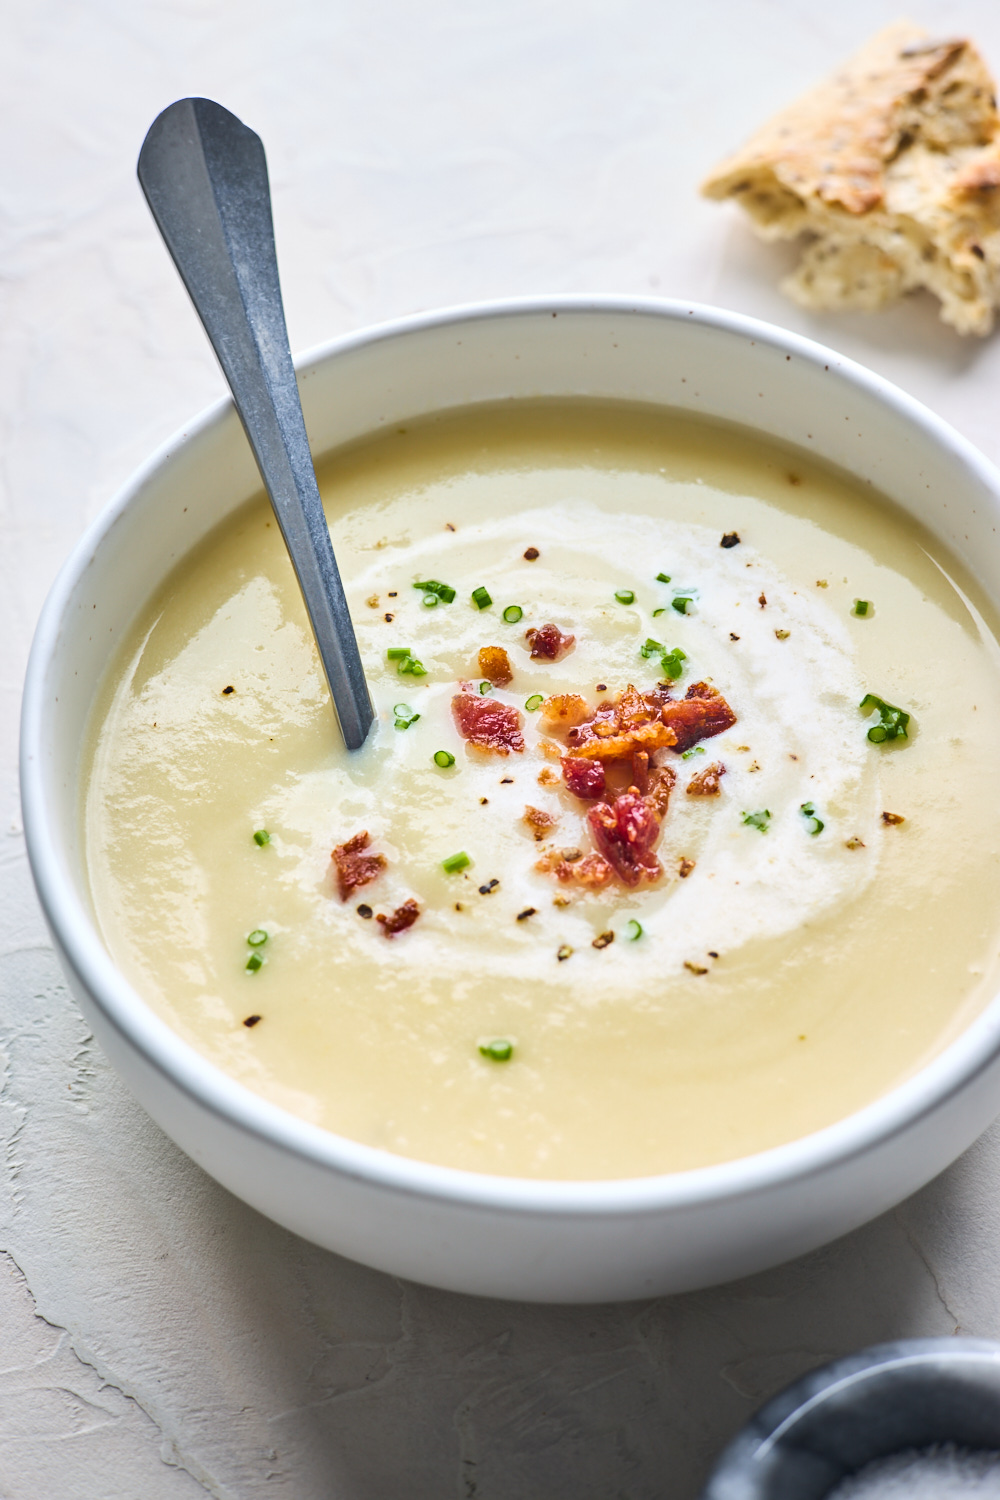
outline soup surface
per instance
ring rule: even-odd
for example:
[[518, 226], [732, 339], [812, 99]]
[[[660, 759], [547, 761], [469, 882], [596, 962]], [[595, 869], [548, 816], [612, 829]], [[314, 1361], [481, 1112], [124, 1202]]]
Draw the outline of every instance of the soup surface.
[[88, 750], [85, 841], [93, 901], [109, 951], [148, 1002], [202, 1053], [259, 1094], [331, 1130], [392, 1152], [482, 1172], [578, 1179], [643, 1175], [719, 1162], [788, 1141], [842, 1118], [909, 1076], [965, 1026], [993, 993], [1000, 928], [1000, 805], [994, 791], [1000, 700], [997, 644], [975, 589], [937, 543], [891, 506], [802, 455], [737, 431], [641, 407], [583, 402], [490, 406], [404, 425], [332, 454], [319, 478], [379, 718], [362, 752], [343, 750], [294, 577], [266, 499], [251, 501], [175, 570], [111, 666]]

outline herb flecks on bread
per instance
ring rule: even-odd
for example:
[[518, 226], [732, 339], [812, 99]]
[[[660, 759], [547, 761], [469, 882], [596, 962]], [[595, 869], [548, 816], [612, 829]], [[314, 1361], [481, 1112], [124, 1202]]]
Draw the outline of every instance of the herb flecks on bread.
[[921, 28], [901, 21], [877, 34], [839, 71], [763, 126], [742, 149], [722, 163], [702, 186], [706, 197], [739, 201], [765, 240], [812, 235], [796, 271], [781, 285], [802, 306], [827, 309], [877, 309], [922, 286], [940, 298], [942, 319], [962, 333], [989, 334], [1000, 302], [1000, 126], [994, 81], [976, 48], [968, 40], [931, 40]]

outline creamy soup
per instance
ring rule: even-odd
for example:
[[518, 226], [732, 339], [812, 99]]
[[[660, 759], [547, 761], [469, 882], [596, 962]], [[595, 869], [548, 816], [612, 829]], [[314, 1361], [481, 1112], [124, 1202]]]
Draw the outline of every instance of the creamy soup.
[[353, 756], [343, 749], [294, 577], [266, 500], [249, 502], [172, 573], [111, 667], [88, 750], [85, 842], [94, 907], [110, 952], [141, 994], [187, 1041], [250, 1089], [324, 1127], [391, 1152], [483, 1172], [578, 1179], [643, 1175], [719, 1162], [789, 1141], [844, 1117], [911, 1075], [964, 1027], [993, 993], [1000, 931], [1000, 805], [994, 791], [1000, 684], [992, 616], [955, 561], [898, 510], [805, 456], [737, 431], [637, 406], [579, 403], [505, 404], [403, 425], [331, 455], [319, 478], [378, 715], [367, 745]]

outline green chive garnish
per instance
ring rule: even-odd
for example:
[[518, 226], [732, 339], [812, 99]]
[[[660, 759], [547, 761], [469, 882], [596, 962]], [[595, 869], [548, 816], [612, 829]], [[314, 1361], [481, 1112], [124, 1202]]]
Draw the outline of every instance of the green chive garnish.
[[652, 655], [664, 652], [666, 648], [660, 643], [652, 638], [647, 638], [645, 642], [640, 646], [640, 654], [644, 659], [648, 659]]
[[526, 701], [525, 706], [526, 710], [531, 711], [535, 711], [540, 708], [544, 700], [543, 695], [539, 693], [531, 695]]
[[424, 596], [423, 603], [431, 608], [431, 600], [426, 596], [433, 595], [435, 604], [438, 599], [446, 603], [452, 603], [456, 595], [454, 588], [435, 580], [417, 581], [412, 587], [423, 592]]
[[425, 607], [436, 607], [439, 602], [439, 598], [437, 594], [432, 592], [428, 592], [423, 595], [422, 602]]
[[270, 843], [270, 833], [265, 829], [261, 829], [253, 832], [253, 841], [260, 847], [264, 847]]
[[471, 596], [472, 600], [480, 610], [484, 609], [492, 605], [492, 598], [487, 590], [484, 586], [480, 586], [473, 590]]
[[479, 691], [481, 695], [488, 695], [492, 690], [492, 683], [486, 680], [482, 680], [479, 685]]
[[394, 716], [394, 727], [398, 730], [404, 730], [408, 728], [421, 717], [419, 713], [415, 712], [406, 704], [401, 703], [394, 706], [393, 710]]
[[664, 614], [666, 610], [666, 606], [655, 609], [652, 613], [654, 618]]
[[256, 929], [247, 936], [247, 943], [252, 947], [257, 947], [261, 946], [267, 942], [268, 936], [267, 932], [262, 929]]
[[851, 613], [856, 616], [861, 617], [866, 617], [873, 613], [873, 603], [867, 600], [855, 599], [852, 606]]
[[260, 954], [253, 952], [248, 958], [245, 966], [247, 971], [256, 972], [263, 966], [264, 960]]
[[505, 1039], [496, 1039], [488, 1043], [480, 1044], [479, 1049], [480, 1054], [489, 1059], [498, 1062], [505, 1062], [512, 1056], [513, 1046], [511, 1042]]
[[878, 711], [880, 722], [868, 729], [867, 738], [873, 743], [880, 743], [898, 738], [908, 739], [907, 727], [911, 716], [901, 709], [888, 703], [875, 695], [870, 693], [865, 695], [859, 706], [860, 709], [873, 708]]
[[460, 852], [445, 858], [442, 862], [442, 867], [445, 872], [450, 874], [459, 872], [471, 863], [470, 857], [464, 852]]
[[768, 831], [768, 825], [771, 818], [771, 813], [767, 809], [756, 812], [750, 813], [745, 812], [741, 813], [743, 824], [757, 828], [760, 832], [765, 833]]
[[636, 919], [631, 919], [626, 925], [625, 932], [627, 938], [631, 941], [636, 941], [643, 936], [643, 929], [640, 923]]
[[658, 581], [669, 584], [671, 581], [671, 576], [661, 572], [656, 575], [656, 581]]
[[635, 597], [634, 591], [627, 589], [620, 589], [615, 592], [614, 597], [621, 605], [630, 605], [634, 603]]
[[405, 647], [390, 647], [387, 651], [387, 660], [394, 661], [400, 661], [410, 657], [411, 653], [411, 648]]
[[800, 811], [811, 825], [808, 830], [810, 835], [815, 836], [822, 832], [825, 826], [824, 822], [817, 817], [815, 813], [815, 808], [813, 802], [807, 802], [800, 805]]
[[455, 755], [446, 750], [439, 750], [434, 753], [433, 760], [436, 765], [441, 768], [449, 768], [455, 764]]
[[517, 623], [523, 618], [523, 609], [518, 605], [514, 604], [506, 607], [503, 611], [502, 617], [504, 621], [511, 624]]
[[406, 657], [398, 661], [397, 672], [400, 675], [422, 676], [427, 675], [426, 669], [420, 661], [407, 653]]
[[672, 681], [677, 680], [683, 673], [684, 669], [683, 664], [687, 659], [686, 654], [679, 648], [674, 648], [670, 653], [664, 652], [661, 660], [664, 677]]
[[688, 605], [693, 602], [692, 596], [678, 595], [671, 602], [671, 607], [677, 612], [683, 615], [688, 613]]
[[701, 745], [698, 745], [682, 752], [682, 759], [686, 760], [693, 757], [693, 756], [706, 753], [705, 747]]

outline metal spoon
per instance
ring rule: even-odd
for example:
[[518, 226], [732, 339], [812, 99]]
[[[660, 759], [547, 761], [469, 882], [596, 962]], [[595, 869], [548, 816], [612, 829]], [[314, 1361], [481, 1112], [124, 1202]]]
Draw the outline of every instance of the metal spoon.
[[296, 572], [347, 748], [354, 751], [364, 743], [375, 714], [318, 490], [287, 337], [275, 252], [266, 159], [261, 139], [232, 114], [210, 99], [192, 98], [177, 101], [161, 113], [149, 128], [138, 159], [138, 177], [154, 218], [204, 326], [228, 382]]

